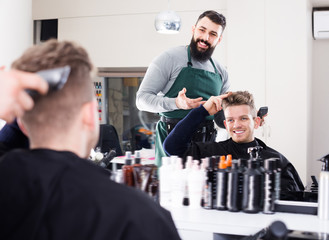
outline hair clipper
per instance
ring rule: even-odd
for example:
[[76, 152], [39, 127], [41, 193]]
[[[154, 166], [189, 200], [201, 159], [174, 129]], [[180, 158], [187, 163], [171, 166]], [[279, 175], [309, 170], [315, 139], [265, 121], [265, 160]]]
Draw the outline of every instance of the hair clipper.
[[[47, 82], [49, 87], [48, 92], [49, 93], [62, 89], [65, 84], [66, 83], [71, 70], [70, 66], [64, 66], [64, 67], [42, 70], [35, 73], [40, 76]], [[37, 91], [29, 89], [26, 89], [27, 93], [33, 98], [34, 98], [40, 95]]]

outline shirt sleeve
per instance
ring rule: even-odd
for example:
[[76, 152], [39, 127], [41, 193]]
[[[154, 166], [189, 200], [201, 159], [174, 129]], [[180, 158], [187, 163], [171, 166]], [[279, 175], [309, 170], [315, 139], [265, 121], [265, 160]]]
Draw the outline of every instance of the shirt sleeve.
[[209, 115], [206, 109], [202, 105], [199, 107], [191, 110], [187, 116], [180, 121], [170, 133], [165, 140], [163, 145], [165, 152], [169, 155], [174, 155], [183, 156], [188, 149], [190, 141], [199, 124], [204, 121], [205, 117]]
[[148, 68], [143, 80], [136, 95], [136, 105], [139, 110], [144, 111], [156, 113], [172, 111], [178, 109], [175, 102], [175, 98], [169, 98], [164, 96], [163, 89], [165, 89], [169, 83], [171, 79], [172, 66], [169, 54], [163, 53], [152, 62]]

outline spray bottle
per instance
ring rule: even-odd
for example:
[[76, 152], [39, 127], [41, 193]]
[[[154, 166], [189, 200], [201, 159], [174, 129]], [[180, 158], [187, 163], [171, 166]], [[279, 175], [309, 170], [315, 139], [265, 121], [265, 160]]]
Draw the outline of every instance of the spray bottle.
[[320, 161], [324, 163], [322, 167], [322, 171], [320, 173], [319, 183], [318, 196], [318, 217], [322, 220], [329, 220], [329, 154], [320, 159]]

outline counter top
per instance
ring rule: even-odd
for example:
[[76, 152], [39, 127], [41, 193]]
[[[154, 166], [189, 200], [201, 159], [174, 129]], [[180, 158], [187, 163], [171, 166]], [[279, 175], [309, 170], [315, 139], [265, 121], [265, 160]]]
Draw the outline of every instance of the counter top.
[[245, 236], [255, 234], [263, 228], [267, 227], [274, 221], [279, 220], [285, 223], [288, 229], [293, 230], [305, 231], [323, 233], [329, 234], [329, 221], [322, 221], [315, 215], [304, 214], [282, 213], [278, 212], [273, 214], [265, 214], [261, 213], [253, 214], [249, 214], [241, 212], [234, 212], [214, 210], [209, 210], [201, 208], [199, 209], [191, 209], [187, 206], [176, 208], [170, 208], [166, 207], [171, 213], [177, 228], [180, 230], [208, 232], [226, 234], [243, 235]]

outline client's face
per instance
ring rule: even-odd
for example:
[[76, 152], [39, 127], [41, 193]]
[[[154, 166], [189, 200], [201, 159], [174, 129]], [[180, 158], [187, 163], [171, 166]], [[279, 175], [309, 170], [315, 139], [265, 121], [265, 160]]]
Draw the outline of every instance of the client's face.
[[250, 142], [254, 140], [254, 129], [258, 128], [259, 124], [259, 122], [257, 118], [253, 118], [250, 111], [250, 107], [247, 105], [239, 105], [237, 106], [232, 106], [228, 107], [224, 110], [225, 118], [226, 119], [224, 122], [226, 128], [228, 132], [234, 141], [238, 143], [246, 143]]

